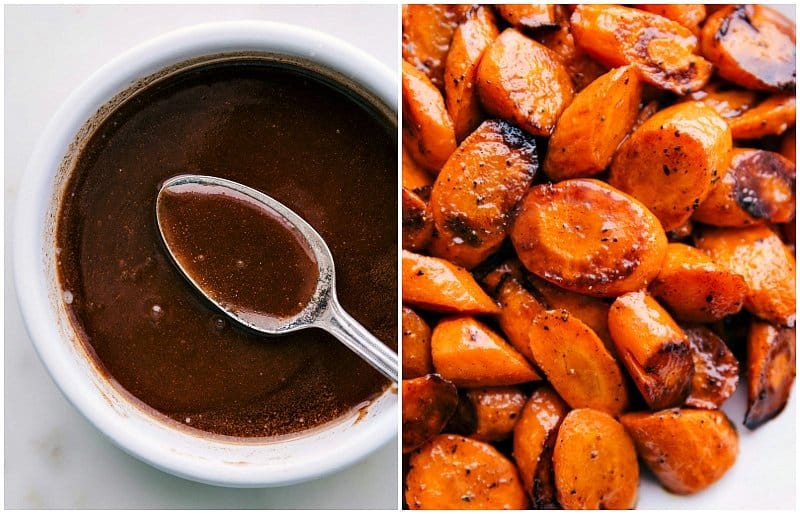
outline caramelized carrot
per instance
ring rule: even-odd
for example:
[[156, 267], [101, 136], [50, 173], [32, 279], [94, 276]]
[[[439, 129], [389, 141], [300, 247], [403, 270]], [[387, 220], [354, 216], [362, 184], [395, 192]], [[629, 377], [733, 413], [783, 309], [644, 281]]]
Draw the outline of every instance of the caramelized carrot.
[[417, 195], [425, 201], [429, 198], [434, 179], [432, 175], [415, 162], [404, 145], [402, 148], [402, 187], [407, 189]]
[[556, 6], [551, 4], [499, 4], [495, 6], [500, 16], [517, 29], [524, 30], [536, 29], [543, 27], [552, 27], [557, 25], [556, 18]]
[[639, 4], [635, 6], [639, 9], [659, 15], [674, 21], [688, 29], [696, 36], [700, 35], [700, 27], [706, 16], [706, 7], [702, 4]]
[[796, 114], [796, 96], [792, 94], [775, 94], [759, 104], [728, 120], [729, 125], [734, 139], [755, 139], [770, 135], [779, 135], [795, 124]]
[[496, 317], [503, 332], [514, 347], [531, 362], [535, 362], [531, 353], [528, 333], [531, 324], [536, 315], [545, 310], [545, 306], [522, 285], [518, 279], [514, 278], [510, 273], [501, 278], [496, 288], [495, 297], [500, 306], [500, 312]]
[[404, 379], [411, 379], [426, 375], [433, 372], [430, 341], [431, 337], [431, 330], [427, 323], [415, 312], [409, 308], [403, 305], [402, 310], [402, 375]]
[[685, 97], [685, 101], [698, 101], [712, 108], [727, 120], [739, 116], [753, 107], [756, 103], [758, 96], [757, 92], [748, 90], [726, 88], [721, 82], [717, 81], [708, 84], [701, 90], [691, 93]]
[[415, 193], [403, 187], [402, 192], [402, 248], [413, 251], [419, 251], [425, 248], [428, 244], [432, 236], [434, 227], [432, 216], [426, 203]]
[[691, 407], [714, 409], [719, 408], [735, 391], [739, 376], [739, 366], [738, 362], [723, 340], [707, 327], [703, 326], [683, 327], [684, 332], [687, 336], [691, 347], [694, 364], [694, 372], [690, 394], [684, 404]]
[[747, 347], [748, 407], [744, 422], [749, 429], [754, 429], [777, 416], [785, 407], [795, 378], [796, 370], [796, 328], [784, 328], [758, 321], [753, 321], [748, 336]]
[[402, 446], [403, 453], [408, 453], [418, 448], [440, 433], [455, 410], [458, 400], [457, 390], [453, 384], [444, 380], [438, 375], [430, 374], [416, 378], [402, 381], [402, 433], [403, 437]]
[[467, 435], [474, 439], [487, 442], [503, 440], [511, 435], [527, 400], [526, 396], [518, 386], [502, 386], [500, 387], [487, 387], [467, 390], [466, 396], [472, 406], [476, 422], [474, 431]]
[[429, 77], [432, 83], [441, 89], [444, 84], [443, 77], [446, 58], [454, 32], [464, 17], [467, 6], [440, 4], [412, 4], [403, 6], [402, 21], [403, 30], [402, 53], [403, 58]]

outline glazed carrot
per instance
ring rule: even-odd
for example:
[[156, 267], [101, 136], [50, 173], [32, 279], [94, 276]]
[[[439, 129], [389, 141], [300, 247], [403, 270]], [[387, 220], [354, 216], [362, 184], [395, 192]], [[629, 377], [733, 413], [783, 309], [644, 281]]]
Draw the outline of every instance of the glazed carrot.
[[688, 339], [681, 329], [655, 300], [644, 292], [639, 291], [618, 297], [612, 305], [609, 314], [609, 330], [616, 345], [619, 356], [649, 407], [654, 410], [681, 405], [689, 393], [694, 367]]
[[402, 82], [403, 116], [403, 143], [416, 162], [435, 173], [436, 174], [456, 147], [454, 128], [446, 109], [441, 92], [432, 84], [428, 77], [408, 63], [403, 60]]
[[418, 448], [440, 433], [455, 410], [458, 400], [457, 390], [453, 384], [444, 380], [438, 375], [430, 374], [416, 378], [402, 381], [402, 417], [403, 453], [408, 453]]
[[641, 97], [641, 85], [636, 71], [629, 65], [611, 71], [597, 79], [576, 95], [559, 119], [551, 137], [543, 169], [550, 179], [556, 181], [572, 178], [594, 176], [607, 168], [619, 144], [629, 132], [638, 114]]
[[513, 456], [526, 491], [533, 503], [534, 509], [552, 509], [558, 507], [552, 467], [552, 454], [560, 424], [569, 411], [568, 406], [549, 385], [544, 385], [534, 390], [524, 407], [513, 432]]
[[686, 321], [701, 322], [712, 322], [736, 313], [741, 309], [748, 291], [744, 278], [724, 267], [717, 265], [702, 251], [682, 243], [670, 243], [667, 248], [667, 253], [660, 273], [651, 286], [650, 292], [667, 306], [676, 318]]
[[785, 133], [781, 139], [780, 150], [781, 155], [782, 155], [793, 163], [796, 163], [796, 132], [795, 127], [793, 127]]
[[700, 27], [706, 16], [706, 7], [702, 4], [637, 4], [636, 8], [659, 15], [674, 21], [691, 31], [695, 36], [699, 36], [701, 31]]
[[624, 411], [628, 403], [628, 397], [622, 372], [618, 364], [605, 348], [602, 342], [588, 326], [564, 310], [560, 311], [550, 310], [540, 314], [534, 319], [529, 332], [531, 351], [537, 364], [558, 393], [573, 408], [588, 407], [617, 415]]
[[426, 375], [433, 372], [430, 341], [431, 337], [431, 330], [427, 323], [415, 312], [404, 305], [402, 311], [402, 375], [404, 379], [411, 379]]
[[744, 422], [749, 429], [754, 429], [777, 416], [785, 407], [794, 382], [796, 371], [796, 328], [783, 328], [759, 321], [754, 321], [751, 326], [747, 342], [748, 407]]
[[469, 272], [442, 259], [424, 256], [403, 250], [402, 259], [402, 296], [403, 302], [425, 309], [442, 312], [484, 313], [491, 314], [499, 312], [499, 308], [489, 296], [485, 294]]
[[620, 421], [634, 440], [639, 455], [667, 490], [679, 494], [691, 494], [703, 490], [718, 480], [735, 463], [738, 453], [738, 435], [733, 425], [722, 411], [701, 409], [672, 409], [653, 413], [631, 413], [621, 416]]
[[485, 50], [499, 34], [493, 12], [488, 6], [478, 6], [469, 10], [464, 21], [456, 30], [451, 43], [445, 66], [445, 98], [447, 109], [453, 121], [457, 140], [461, 141], [477, 128], [485, 116], [479, 100], [476, 85], [478, 64]]
[[533, 186], [522, 202], [510, 235], [520, 260], [529, 271], [567, 290], [595, 296], [613, 296], [645, 287], [659, 272], [666, 249], [666, 237], [657, 219], [638, 201], [600, 181], [589, 179], [573, 179], [554, 184]]
[[789, 221], [795, 217], [795, 165], [790, 161], [779, 154], [763, 150], [736, 148], [731, 152], [731, 162], [728, 170], [714, 186], [708, 197], [700, 205], [693, 214], [693, 220], [716, 226], [741, 227], [768, 222], [780, 223]]
[[434, 227], [432, 216], [426, 203], [415, 193], [403, 187], [401, 188], [402, 196], [402, 248], [413, 251], [419, 251], [425, 248], [428, 244], [432, 236]]
[[688, 102], [674, 105], [658, 112], [638, 128], [620, 147], [611, 165], [609, 184], [637, 198], [657, 216], [665, 230], [670, 230], [683, 224], [710, 193], [713, 181], [728, 169], [732, 144], [731, 134], [727, 124], [713, 109], [696, 102]]
[[631, 128], [631, 133], [638, 129], [641, 125], [655, 114], [659, 109], [659, 102], [656, 100], [652, 100], [647, 102], [641, 107], [633, 124]]
[[639, 469], [633, 442], [620, 423], [606, 413], [590, 409], [576, 409], [567, 414], [560, 426], [553, 454], [553, 464], [559, 504], [566, 509], [632, 509], [635, 505], [639, 479]]
[[545, 27], [552, 27], [557, 25], [556, 16], [556, 6], [551, 4], [498, 4], [495, 7], [502, 18], [516, 28], [521, 30], [534, 29]]
[[677, 94], [684, 94], [702, 88], [711, 76], [712, 68], [710, 63], [695, 53], [699, 41], [690, 30], [671, 20], [649, 12], [613, 5], [579, 5], [573, 13], [570, 22], [575, 41], [589, 54], [608, 67], [616, 67], [630, 64], [636, 67], [645, 82]]
[[758, 93], [754, 91], [739, 89], [731, 89], [722, 82], [716, 81], [708, 84], [701, 90], [686, 95], [685, 101], [698, 101], [712, 108], [727, 120], [738, 116], [750, 109], [756, 104], [758, 97]]
[[557, 55], [546, 47], [523, 35], [515, 29], [506, 29], [485, 52], [478, 68], [478, 89], [481, 101], [488, 113], [513, 121], [532, 135], [550, 136], [557, 120], [572, 98], [573, 88], [569, 74]]
[[520, 416], [522, 409], [528, 398], [518, 386], [503, 386], [471, 389], [466, 392], [466, 396], [472, 407], [476, 422], [475, 430], [467, 436], [474, 439], [487, 442], [503, 440], [511, 435]]
[[438, 4], [411, 4], [403, 6], [402, 19], [403, 32], [402, 51], [403, 58], [429, 77], [435, 86], [442, 88], [444, 84], [443, 77], [446, 58], [454, 32], [464, 17], [466, 9], [470, 6]]
[[682, 328], [687, 336], [691, 347], [694, 364], [694, 372], [691, 391], [685, 402], [686, 406], [711, 409], [719, 408], [734, 392], [738, 383], [739, 371], [739, 366], [738, 362], [723, 340], [707, 327], [700, 325]]
[[710, 15], [703, 27], [701, 40], [702, 54], [715, 65], [720, 76], [732, 82], [749, 89], [792, 92], [796, 86], [795, 71], [796, 54], [794, 32], [794, 24], [766, 6], [754, 5], [730, 5]]
[[734, 139], [757, 139], [769, 135], [779, 135], [795, 124], [796, 114], [796, 96], [792, 94], [778, 94], [774, 95], [752, 108], [735, 117], [727, 119]]
[[404, 145], [402, 148], [402, 187], [407, 189], [419, 196], [423, 200], [427, 201], [430, 195], [430, 191], [433, 185], [434, 177], [414, 161]]
[[532, 137], [508, 122], [499, 120], [490, 120], [481, 124], [458, 148], [447, 161], [436, 180], [431, 193], [430, 206], [436, 231], [429, 248], [430, 253], [467, 268], [472, 268], [496, 251], [506, 237], [511, 213], [527, 190], [538, 168], [538, 161], [535, 142]]
[[537, 380], [541, 378], [522, 355], [498, 335], [482, 323], [470, 317], [455, 317], [441, 320], [433, 330], [431, 345], [434, 368], [445, 378], [453, 382], [460, 387], [475, 387], [513, 385]]
[[786, 326], [793, 326], [796, 318], [795, 309], [796, 304], [795, 259], [776, 234], [765, 225], [746, 228], [734, 229], [723, 229], [705, 228], [697, 232], [695, 239], [696, 246], [708, 254], [713, 261], [743, 276], [748, 286], [749, 291], [745, 301], [745, 308], [762, 319]]
[[479, 510], [524, 509], [528, 503], [515, 466], [504, 456], [489, 444], [461, 436], [442, 433], [411, 456], [406, 482], [405, 499], [411, 510], [473, 509]]

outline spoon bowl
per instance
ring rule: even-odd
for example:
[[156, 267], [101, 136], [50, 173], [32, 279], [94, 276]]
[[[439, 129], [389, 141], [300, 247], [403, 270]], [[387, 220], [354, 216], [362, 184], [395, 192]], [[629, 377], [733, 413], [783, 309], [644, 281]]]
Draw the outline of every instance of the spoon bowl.
[[[334, 261], [328, 246], [318, 232], [299, 215], [275, 199], [259, 191], [234, 181], [212, 176], [184, 174], [170, 178], [162, 184], [156, 199], [156, 218], [161, 238], [173, 263], [192, 286], [221, 311], [240, 324], [260, 333], [272, 336], [277, 336], [308, 328], [320, 328], [330, 333], [385, 376], [394, 382], [398, 380], [398, 356], [387, 347], [341, 307], [336, 294]], [[266, 211], [297, 239], [313, 257], [318, 271], [318, 276], [313, 293], [299, 312], [286, 316], [260, 314], [256, 316], [247, 315], [210, 293], [195, 274], [184, 265], [166, 233], [168, 229], [161, 209], [166, 193], [190, 185], [193, 189], [212, 188], [216, 191], [228, 191], [233, 196], [244, 197]]]

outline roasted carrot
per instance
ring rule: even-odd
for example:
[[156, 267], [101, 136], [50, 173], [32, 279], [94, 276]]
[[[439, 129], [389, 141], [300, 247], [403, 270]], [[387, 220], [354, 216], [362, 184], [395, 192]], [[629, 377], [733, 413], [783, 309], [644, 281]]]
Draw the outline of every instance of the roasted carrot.
[[440, 374], [460, 387], [476, 387], [512, 385], [538, 380], [540, 376], [519, 352], [484, 324], [471, 317], [454, 317], [441, 320], [434, 328], [431, 343], [434, 368]]
[[440, 510], [449, 509], [525, 509], [528, 503], [516, 469], [512, 462], [488, 444], [461, 436], [442, 433], [411, 456], [409, 465], [410, 469], [406, 481], [405, 499], [410, 509]]
[[402, 248], [413, 251], [419, 251], [425, 248], [428, 244], [432, 236], [434, 227], [432, 216], [426, 203], [415, 193], [404, 187], [402, 187]]
[[531, 351], [537, 364], [562, 398], [573, 408], [587, 407], [617, 415], [624, 411], [628, 403], [628, 397], [622, 372], [618, 364], [605, 348], [604, 344], [587, 325], [564, 310], [559, 311], [551, 310], [540, 314], [534, 319], [529, 332]]
[[646, 293], [640, 291], [619, 296], [612, 305], [609, 312], [609, 331], [617, 347], [617, 353], [649, 407], [654, 410], [681, 405], [690, 391], [694, 367], [688, 339], [681, 329], [658, 303]]
[[411, 191], [427, 202], [434, 181], [434, 177], [417, 163], [412, 158], [405, 146], [402, 146], [402, 187]]
[[611, 165], [609, 184], [637, 198], [657, 216], [665, 230], [671, 230], [683, 224], [710, 193], [713, 183], [728, 168], [732, 143], [731, 133], [726, 122], [712, 109], [698, 102], [687, 102], [674, 105], [658, 112], [638, 128], [620, 147]]
[[667, 253], [660, 273], [651, 286], [650, 292], [667, 306], [676, 318], [686, 321], [701, 322], [711, 322], [736, 313], [742, 308], [748, 289], [743, 277], [722, 266], [717, 265], [702, 251], [682, 243], [669, 243]]
[[796, 96], [792, 94], [775, 94], [764, 101], [738, 115], [727, 120], [734, 139], [756, 139], [770, 135], [779, 135], [795, 124], [796, 114]]
[[482, 290], [469, 272], [444, 260], [417, 254], [403, 250], [402, 259], [402, 296], [403, 302], [426, 309], [441, 312], [484, 313], [489, 314], [498, 313], [499, 309], [492, 299]]
[[781, 139], [780, 148], [780, 153], [787, 159], [796, 164], [796, 132], [795, 127], [793, 127], [785, 133]]
[[558, 56], [546, 47], [522, 34], [515, 29], [506, 29], [485, 52], [478, 68], [478, 90], [482, 104], [489, 113], [512, 121], [533, 135], [542, 136], [550, 135], [560, 115], [572, 99], [573, 88], [569, 74]]
[[706, 85], [703, 89], [686, 95], [685, 101], [698, 101], [712, 108], [727, 120], [739, 116], [750, 109], [757, 103], [758, 93], [754, 91], [739, 89], [731, 89], [729, 84], [724, 83], [720, 81], [714, 81]]
[[451, 383], [434, 374], [429, 374], [418, 378], [402, 380], [402, 420], [403, 452], [408, 453], [418, 448], [440, 433], [455, 410], [458, 400], [457, 388]]
[[758, 321], [753, 321], [748, 335], [747, 351], [748, 407], [744, 422], [748, 428], [755, 429], [780, 414], [787, 402], [796, 375], [796, 328], [777, 327], [771, 324]]
[[538, 168], [538, 158], [534, 139], [512, 124], [502, 120], [490, 120], [485, 122], [462, 143], [445, 164], [435, 182], [431, 194], [430, 205], [436, 232], [429, 248], [433, 255], [447, 259], [456, 264], [469, 268], [476, 266], [497, 249], [506, 237], [512, 212], [527, 190]]
[[656, 14], [615, 5], [579, 5], [572, 14], [571, 25], [575, 41], [589, 54], [608, 67], [616, 67], [630, 64], [636, 67], [645, 82], [677, 94], [684, 94], [702, 88], [711, 76], [712, 68], [710, 63], [695, 53], [698, 43], [697, 39], [691, 31], [678, 23]]
[[544, 172], [554, 181], [570, 178], [586, 177], [598, 174], [607, 168], [617, 147], [630, 130], [637, 116], [641, 97], [641, 85], [636, 71], [630, 65], [612, 70], [597, 79], [576, 95], [559, 119], [549, 142], [547, 156], [543, 165]]
[[632, 509], [635, 505], [639, 479], [639, 469], [633, 442], [621, 424], [606, 413], [590, 409], [576, 409], [567, 414], [560, 426], [553, 454], [553, 463], [559, 504], [566, 509]]
[[518, 420], [527, 398], [523, 391], [517, 386], [502, 386], [500, 387], [488, 387], [471, 389], [466, 392], [466, 396], [472, 407], [476, 421], [476, 425], [469, 437], [477, 440], [489, 442], [503, 440], [511, 435]]
[[495, 7], [502, 18], [514, 27], [521, 30], [531, 30], [546, 27], [552, 27], [557, 25], [556, 14], [556, 6], [552, 4], [498, 4]]
[[694, 372], [690, 394], [684, 404], [691, 407], [712, 409], [719, 408], [734, 392], [737, 386], [739, 374], [739, 363], [723, 340], [707, 327], [700, 325], [682, 328], [687, 336], [691, 347], [694, 364]]
[[703, 228], [696, 233], [695, 238], [696, 246], [705, 252], [717, 263], [743, 276], [748, 286], [748, 294], [745, 300], [745, 308], [762, 319], [786, 326], [794, 326], [796, 316], [795, 259], [778, 236], [767, 226], [755, 226], [750, 228], [728, 229]]
[[700, 27], [706, 16], [706, 7], [702, 4], [637, 4], [636, 8], [659, 15], [674, 21], [691, 31], [695, 36], [699, 36], [701, 31]]
[[411, 308], [403, 306], [402, 311], [402, 375], [404, 379], [411, 379], [426, 375], [433, 372], [430, 341], [431, 337], [431, 330], [427, 323]]
[[429, 77], [434, 85], [440, 88], [444, 86], [443, 76], [446, 58], [454, 32], [463, 19], [468, 6], [452, 4], [410, 4], [403, 6], [402, 19], [403, 32], [402, 51], [403, 58]]
[[659, 272], [666, 250], [666, 237], [657, 219], [638, 201], [600, 181], [589, 179], [573, 179], [554, 184], [547, 184], [532, 187], [522, 202], [511, 232], [511, 238], [520, 260], [529, 271], [565, 289], [575, 292], [597, 296], [613, 296], [645, 287]]
[[722, 411], [701, 409], [672, 409], [653, 413], [631, 413], [621, 416], [620, 420], [635, 442], [638, 453], [666, 489], [677, 494], [691, 494], [705, 489], [719, 479], [735, 463], [738, 453], [738, 435], [733, 425]]

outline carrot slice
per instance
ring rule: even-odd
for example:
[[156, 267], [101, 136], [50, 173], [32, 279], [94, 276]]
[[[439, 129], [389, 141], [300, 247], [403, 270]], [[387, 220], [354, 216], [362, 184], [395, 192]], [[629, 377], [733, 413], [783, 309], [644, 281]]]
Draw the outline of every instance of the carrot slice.
[[511, 213], [526, 192], [538, 168], [536, 144], [532, 137], [510, 123], [500, 120], [490, 120], [485, 122], [463, 142], [446, 163], [435, 182], [431, 194], [430, 206], [436, 231], [430, 246], [430, 254], [447, 259], [456, 264], [468, 268], [474, 267], [499, 248], [507, 234]]
[[404, 379], [416, 378], [433, 372], [430, 341], [431, 337], [431, 330], [427, 323], [415, 312], [409, 308], [403, 305], [402, 310], [402, 375]]
[[416, 251], [424, 249], [428, 244], [432, 236], [434, 227], [432, 216], [427, 205], [418, 195], [402, 186], [401, 196], [402, 202], [402, 247], [407, 250]]
[[664, 309], [652, 297], [640, 291], [619, 296], [612, 305], [609, 314], [609, 330], [617, 348], [618, 354], [649, 407], [654, 410], [681, 405], [689, 393], [694, 370], [694, 366], [687, 337]]
[[700, 27], [706, 16], [706, 7], [701, 4], [637, 4], [636, 8], [662, 16], [678, 23], [691, 31], [694, 35], [699, 36], [701, 31]]
[[624, 411], [628, 403], [628, 397], [622, 372], [618, 364], [605, 348], [602, 342], [592, 330], [581, 321], [564, 310], [560, 311], [550, 310], [539, 314], [534, 320], [529, 331], [531, 351], [537, 364], [562, 398], [573, 408], [588, 407], [617, 415]]
[[665, 231], [677, 228], [688, 220], [694, 211], [709, 195], [714, 181], [728, 169], [732, 144], [730, 129], [724, 119], [711, 108], [695, 101], [677, 104], [658, 112], [638, 128], [620, 147], [612, 163], [608, 180], [611, 185], [635, 197], [645, 205], [657, 216]]
[[551, 4], [498, 4], [495, 7], [502, 18], [516, 28], [522, 30], [531, 29], [535, 29], [543, 27], [551, 27], [557, 25], [556, 16], [556, 6]]
[[616, 67], [630, 64], [636, 67], [645, 82], [677, 94], [684, 94], [702, 88], [711, 76], [712, 64], [694, 53], [699, 42], [691, 30], [667, 18], [641, 10], [612, 5], [579, 5], [573, 13], [570, 21], [575, 41], [590, 55], [609, 67]]
[[456, 30], [451, 43], [445, 66], [445, 98], [448, 111], [453, 121], [457, 140], [461, 141], [480, 125], [484, 115], [477, 92], [476, 84], [478, 64], [484, 52], [499, 34], [494, 14], [491, 9], [485, 6], [479, 6], [469, 10], [465, 20]]
[[666, 249], [666, 237], [656, 217], [636, 200], [604, 183], [593, 179], [573, 179], [554, 184], [533, 186], [522, 201], [510, 235], [520, 260], [529, 271], [567, 290], [595, 296], [614, 296], [645, 287], [659, 272]]
[[418, 164], [412, 158], [405, 146], [402, 146], [402, 187], [406, 188], [414, 193], [427, 202], [434, 181], [434, 177]]
[[632, 509], [635, 505], [639, 479], [639, 469], [633, 442], [620, 423], [606, 413], [590, 409], [576, 409], [567, 414], [560, 426], [553, 454], [553, 463], [559, 504], [566, 509]]
[[573, 87], [568, 73], [558, 56], [546, 47], [523, 35], [515, 29], [506, 29], [485, 52], [478, 68], [478, 89], [483, 106], [490, 114], [511, 120], [532, 135], [549, 136], [562, 112], [573, 98]]
[[444, 86], [443, 76], [446, 58], [454, 32], [463, 19], [468, 6], [440, 4], [410, 4], [403, 6], [402, 17], [402, 57], [428, 76], [433, 84], [440, 89]]
[[455, 410], [458, 400], [457, 388], [451, 383], [434, 374], [430, 374], [420, 377], [402, 381], [402, 447], [403, 453], [408, 453], [418, 448], [440, 433]]
[[510, 275], [505, 275], [497, 287], [495, 297], [500, 306], [500, 312], [496, 317], [501, 329], [513, 346], [531, 362], [535, 362], [531, 353], [528, 333], [531, 324], [536, 315], [545, 310], [545, 306], [523, 286], [517, 279]]
[[511, 435], [527, 399], [525, 393], [517, 386], [500, 386], [471, 389], [466, 392], [466, 397], [471, 404], [476, 422], [475, 428], [468, 436], [474, 439], [487, 442], [504, 440]]
[[796, 132], [795, 127], [793, 127], [785, 133], [781, 139], [780, 148], [780, 153], [787, 159], [796, 164]]
[[434, 366], [437, 372], [460, 387], [475, 387], [513, 385], [537, 380], [541, 378], [524, 357], [498, 335], [482, 323], [470, 317], [445, 318], [437, 324], [433, 331], [431, 346]]
[[750, 327], [747, 344], [748, 407], [744, 422], [749, 429], [755, 429], [781, 413], [788, 400], [796, 374], [796, 328], [783, 328], [755, 320]]
[[620, 421], [634, 440], [638, 453], [666, 489], [677, 494], [691, 494], [705, 489], [718, 480], [735, 464], [738, 453], [738, 435], [733, 425], [722, 411], [699, 409], [672, 409], [653, 413], [631, 413], [621, 416]]
[[421, 255], [403, 250], [402, 257], [402, 301], [426, 309], [441, 312], [482, 313], [493, 314], [499, 312], [499, 308], [494, 302], [480, 287], [469, 272], [445, 260]]
[[526, 491], [531, 498], [534, 509], [557, 508], [557, 502], [552, 463], [552, 454], [560, 424], [569, 411], [569, 407], [548, 384], [534, 390], [524, 407], [514, 430], [513, 439], [513, 456]]
[[694, 365], [694, 373], [690, 395], [686, 400], [685, 405], [698, 408], [717, 409], [735, 392], [739, 376], [739, 364], [723, 340], [708, 328], [704, 326], [692, 326], [683, 328], [691, 346]]
[[734, 139], [757, 139], [769, 135], [779, 135], [795, 124], [796, 114], [796, 96], [792, 94], [778, 94], [774, 95], [752, 108], [735, 117], [727, 119]]
[[495, 510], [506, 509], [525, 509], [528, 503], [516, 469], [511, 462], [491, 445], [462, 436], [443, 434], [438, 436], [411, 456], [406, 483], [405, 498], [411, 510], [478, 509]]
[[407, 62], [403, 60], [402, 77], [403, 130], [403, 143], [416, 162], [435, 173], [436, 174], [456, 147], [453, 124], [447, 112], [441, 92], [432, 84], [428, 77]]
[[558, 121], [548, 146], [548, 151], [542, 168], [553, 181], [596, 175], [607, 168], [619, 144], [629, 132], [638, 114], [638, 109], [641, 98], [641, 86], [638, 76], [632, 67], [626, 66], [611, 71], [597, 79], [575, 96]]
[[679, 243], [670, 243], [667, 248], [667, 253], [660, 273], [650, 288], [651, 293], [665, 304], [678, 319], [697, 322], [712, 322], [741, 311], [748, 289], [743, 277], [722, 266], [717, 265], [702, 251], [690, 246]]
[[704, 228], [696, 233], [695, 240], [696, 246], [705, 252], [717, 263], [743, 276], [749, 291], [745, 301], [745, 308], [762, 319], [786, 326], [794, 326], [796, 315], [795, 311], [796, 305], [795, 258], [785, 246], [778, 235], [764, 225], [746, 228], [734, 229], [724, 229]]

